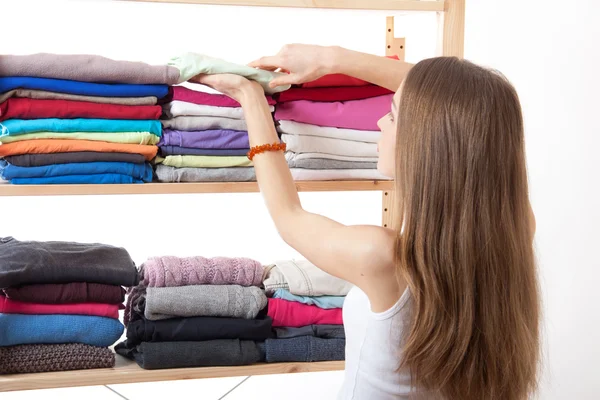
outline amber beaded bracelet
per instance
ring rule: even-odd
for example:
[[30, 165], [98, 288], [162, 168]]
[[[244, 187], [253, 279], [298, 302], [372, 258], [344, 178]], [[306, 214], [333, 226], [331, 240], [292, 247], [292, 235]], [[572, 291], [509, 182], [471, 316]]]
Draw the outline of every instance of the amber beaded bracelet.
[[252, 147], [248, 153], [247, 154], [248, 159], [251, 160], [253, 159], [255, 155], [268, 151], [280, 151], [278, 150], [285, 151], [286, 149], [286, 144], [284, 143], [274, 143], [272, 144], [265, 144], [257, 146]]

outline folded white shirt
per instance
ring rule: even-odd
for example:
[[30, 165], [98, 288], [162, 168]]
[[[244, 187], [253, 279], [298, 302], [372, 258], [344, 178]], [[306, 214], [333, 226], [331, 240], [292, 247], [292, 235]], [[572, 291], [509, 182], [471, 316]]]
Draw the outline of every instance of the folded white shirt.
[[280, 120], [278, 129], [281, 133], [297, 135], [304, 135], [348, 140], [371, 143], [377, 143], [380, 137], [381, 133], [380, 131], [368, 131], [331, 127], [327, 127], [309, 124], [286, 120]]
[[[164, 105], [163, 109], [167, 115], [171, 118], [179, 116], [207, 116], [224, 117], [234, 119], [243, 119], [244, 117], [243, 109], [240, 107], [225, 107], [195, 104], [183, 101], [175, 100]], [[274, 107], [270, 106], [271, 113], [274, 111]]]
[[338, 139], [310, 136], [282, 134], [281, 137], [282, 141], [287, 144], [287, 150], [298, 153], [322, 153], [346, 156], [371, 157], [378, 157], [377, 145], [374, 143], [369, 143]]
[[340, 180], [391, 180], [391, 178], [385, 176], [375, 169], [344, 169], [322, 170], [295, 168], [291, 168], [290, 170], [295, 181], [317, 181]]
[[323, 153], [295, 153], [290, 151], [286, 151], [285, 156], [288, 162], [292, 161], [296, 161], [314, 159], [326, 159], [338, 161], [363, 162], [378, 162], [379, 157], [369, 157], [347, 156], [338, 155]]

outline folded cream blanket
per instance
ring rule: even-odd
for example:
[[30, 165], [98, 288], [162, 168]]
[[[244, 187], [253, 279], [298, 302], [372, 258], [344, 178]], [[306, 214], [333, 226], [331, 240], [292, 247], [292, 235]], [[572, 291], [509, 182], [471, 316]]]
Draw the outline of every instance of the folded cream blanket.
[[345, 296], [349, 291], [353, 285], [341, 279], [328, 274], [317, 267], [307, 260], [287, 260], [285, 261], [279, 261], [272, 265], [265, 267], [265, 272], [263, 282], [264, 287], [267, 293], [272, 293], [281, 288], [287, 290], [294, 295], [305, 296], [322, 296], [326, 295], [337, 296]]
[[377, 145], [373, 143], [369, 143], [346, 140], [320, 137], [283, 134], [281, 136], [282, 141], [287, 144], [287, 150], [298, 153], [323, 153], [347, 156], [370, 157], [378, 157]]

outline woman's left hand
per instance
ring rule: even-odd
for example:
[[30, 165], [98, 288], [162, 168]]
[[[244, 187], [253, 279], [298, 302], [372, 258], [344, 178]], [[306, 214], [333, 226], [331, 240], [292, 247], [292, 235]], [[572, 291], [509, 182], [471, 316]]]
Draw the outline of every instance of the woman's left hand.
[[264, 90], [257, 82], [249, 80], [239, 75], [231, 74], [217, 74], [211, 75], [201, 74], [190, 79], [191, 82], [203, 84], [208, 86], [228, 96], [241, 103], [248, 94], [255, 94], [256, 91], [264, 94]]

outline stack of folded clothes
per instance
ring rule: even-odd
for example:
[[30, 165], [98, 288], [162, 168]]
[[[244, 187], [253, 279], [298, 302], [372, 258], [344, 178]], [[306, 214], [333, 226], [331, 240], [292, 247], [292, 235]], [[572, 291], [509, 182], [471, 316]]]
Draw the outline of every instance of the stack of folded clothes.
[[273, 336], [271, 318], [266, 315], [267, 299], [263, 290], [258, 287], [262, 284], [263, 268], [259, 262], [247, 258], [157, 257], [148, 260], [140, 269], [140, 284], [130, 290], [125, 311], [125, 323], [127, 327], [127, 340], [115, 346], [117, 353], [135, 360], [142, 368], [149, 369], [213, 366], [247, 365], [264, 360], [264, 354], [256, 342], [262, 342]]
[[[168, 94], [168, 85], [180, 84], [199, 74], [235, 73], [257, 81], [269, 92], [268, 82], [278, 73], [241, 66], [200, 54], [188, 53], [171, 59], [167, 64], [154, 66], [139, 62], [117, 61], [94, 55], [72, 55], [38, 54], [24, 56], [0, 55], [0, 157], [4, 158], [0, 166], [0, 176], [14, 184], [119, 183], [141, 183], [152, 181], [152, 169], [148, 162], [156, 156], [158, 143], [162, 135], [162, 128], [158, 119], [162, 110], [157, 104]], [[208, 159], [200, 163], [193, 157], [190, 166], [206, 163], [230, 165], [234, 160], [214, 162]], [[192, 123], [189, 130], [232, 129], [218, 126], [200, 129]], [[179, 123], [175, 123], [173, 129], [185, 130]], [[290, 86], [281, 86], [274, 91], [285, 90]], [[190, 110], [178, 110], [181, 116]], [[178, 113], [176, 103], [172, 111]]]
[[149, 161], [155, 156], [162, 129], [159, 120], [161, 109], [156, 102], [168, 94], [164, 66], [152, 66], [141, 63], [111, 60], [97, 56], [81, 56], [38, 54], [27, 56], [0, 56], [0, 156], [4, 157], [0, 164], [1, 177], [14, 184], [150, 183], [153, 175]]
[[267, 294], [272, 296], [268, 301], [268, 316], [272, 318], [275, 336], [266, 340], [261, 346], [264, 350], [266, 362], [304, 362], [345, 360], [345, 337], [342, 316], [342, 308], [345, 296], [351, 288], [351, 284], [325, 273], [306, 260], [293, 261], [293, 260], [279, 262], [266, 268], [263, 285]]
[[113, 367], [115, 362], [114, 354], [108, 347], [115, 343], [123, 332], [123, 326], [118, 319], [125, 293], [123, 286], [129, 287], [137, 284], [138, 278], [136, 266], [125, 249], [101, 244], [84, 244], [68, 242], [22, 242], [9, 237], [0, 239], [0, 374], [41, 372]]
[[278, 122], [282, 141], [287, 144], [286, 157], [295, 180], [387, 179], [376, 170], [378, 157], [377, 144], [380, 134], [377, 121], [390, 111], [393, 93], [387, 89], [347, 76], [336, 74], [326, 76], [278, 94], [275, 117]]
[[[207, 182], [211, 181], [234, 182], [256, 180], [251, 161], [246, 156], [249, 149], [248, 132], [241, 105], [236, 101], [222, 94], [215, 93], [201, 85], [193, 85], [194, 90], [184, 86], [171, 87], [171, 100], [164, 105], [164, 113], [168, 120], [162, 121], [165, 128], [163, 137], [159, 143], [159, 163], [156, 169], [159, 180], [165, 182]], [[266, 96], [273, 112], [275, 102], [271, 97]]]

